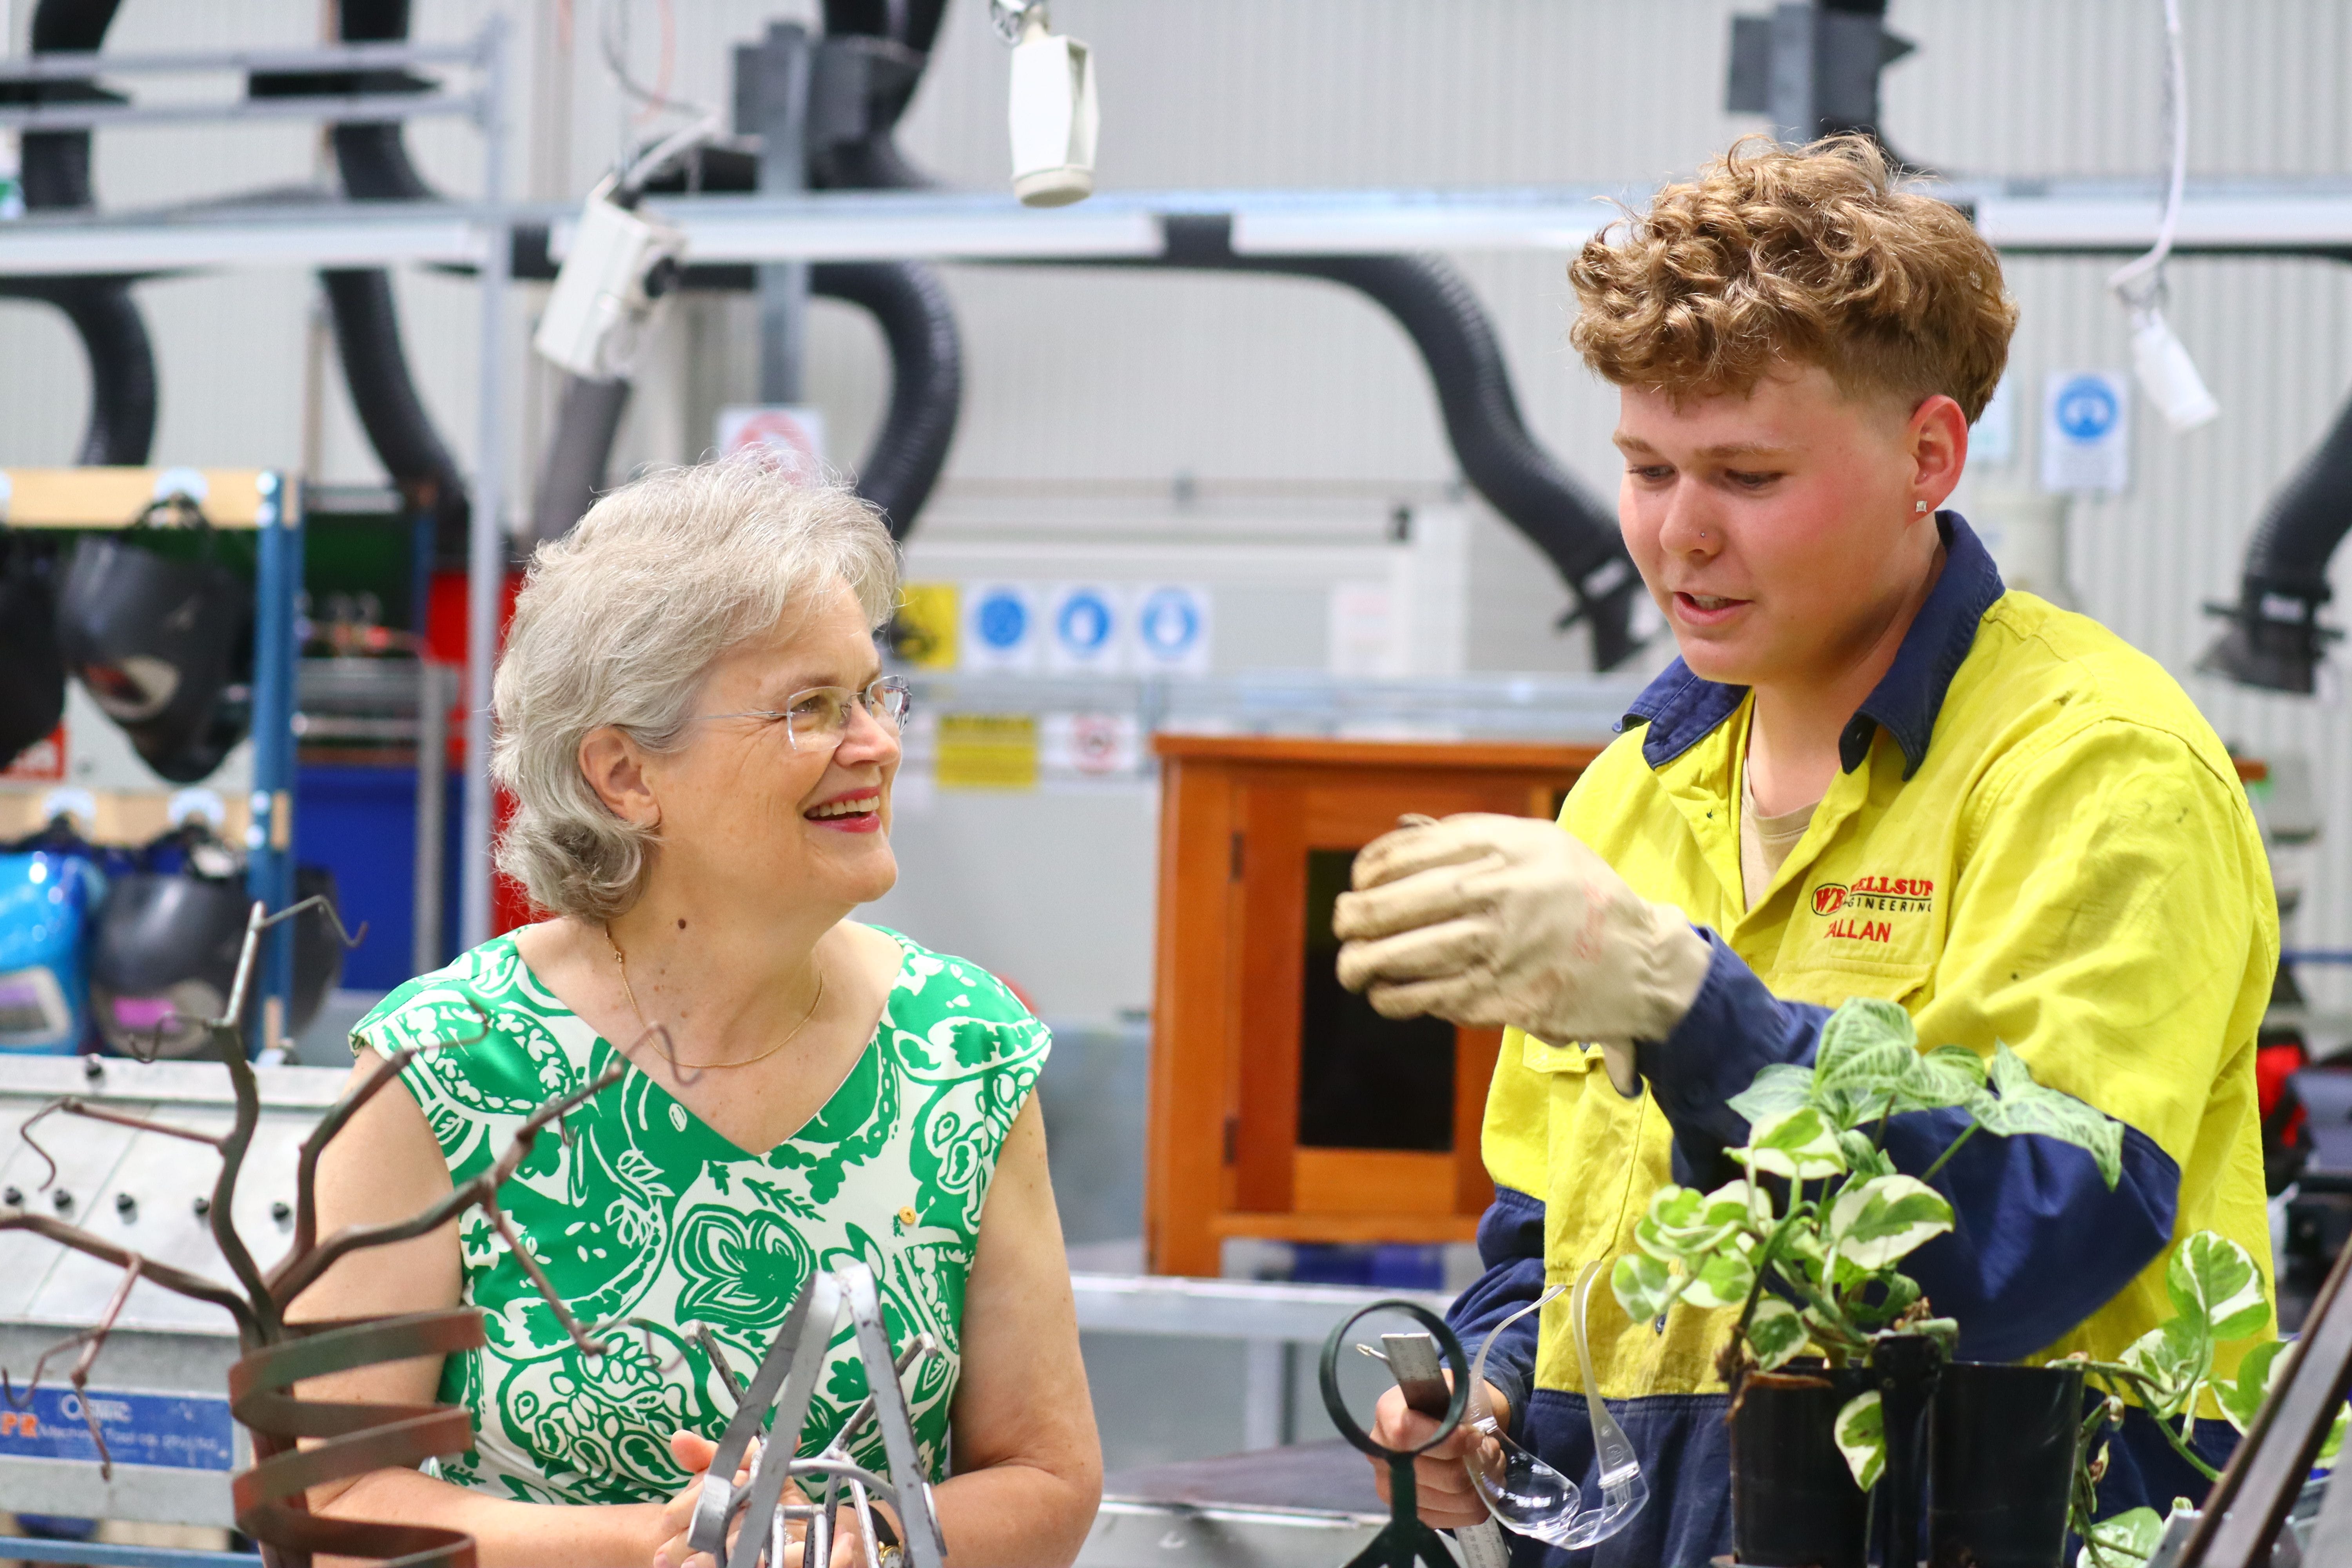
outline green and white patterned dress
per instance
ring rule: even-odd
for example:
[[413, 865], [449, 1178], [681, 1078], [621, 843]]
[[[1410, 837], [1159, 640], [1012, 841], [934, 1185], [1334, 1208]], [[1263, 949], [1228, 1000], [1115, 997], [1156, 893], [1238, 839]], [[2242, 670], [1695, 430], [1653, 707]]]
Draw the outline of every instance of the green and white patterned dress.
[[[680, 1427], [718, 1438], [733, 1408], [706, 1355], [687, 1338], [693, 1323], [708, 1324], [739, 1376], [749, 1376], [811, 1269], [858, 1258], [873, 1268], [894, 1343], [928, 1330], [949, 1352], [928, 1363], [910, 1396], [917, 1440], [935, 1480], [945, 1476], [950, 1410], [960, 1371], [961, 1319], [984, 1202], [1003, 1144], [1049, 1054], [1048, 1032], [986, 971], [892, 933], [904, 955], [872, 1040], [831, 1099], [796, 1132], [765, 1154], [749, 1154], [719, 1134], [636, 1068], [541, 1139], [500, 1196], [507, 1214], [573, 1313], [585, 1323], [640, 1319], [655, 1327], [615, 1334], [604, 1357], [581, 1355], [488, 1219], [477, 1209], [460, 1221], [464, 1302], [485, 1310], [488, 1348], [447, 1358], [439, 1396], [472, 1412], [476, 1447], [439, 1467], [445, 1479], [521, 1500], [623, 1504], [667, 1498], [688, 1481], [667, 1446]], [[354, 1043], [388, 1055], [412, 1044], [471, 1039], [489, 1016], [488, 1037], [421, 1055], [402, 1072], [459, 1184], [489, 1168], [537, 1106], [599, 1074], [616, 1050], [545, 989], [503, 935], [392, 993], [354, 1031]], [[822, 1447], [868, 1390], [845, 1323], [803, 1432], [803, 1452]], [[879, 1468], [879, 1436], [870, 1426], [857, 1458]]]

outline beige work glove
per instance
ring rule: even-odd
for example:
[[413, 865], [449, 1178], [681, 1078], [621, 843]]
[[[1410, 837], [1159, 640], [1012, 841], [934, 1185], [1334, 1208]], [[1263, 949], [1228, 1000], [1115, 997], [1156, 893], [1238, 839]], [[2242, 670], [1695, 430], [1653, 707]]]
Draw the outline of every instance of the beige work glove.
[[1366, 846], [1354, 861], [1353, 891], [1339, 896], [1332, 926], [1339, 938], [1339, 979], [1388, 1017], [1433, 1016], [1472, 1027], [1516, 1026], [1552, 1045], [1599, 1045], [1612, 1085], [1628, 1097], [1640, 1092], [1633, 1044], [1664, 1038], [1689, 1010], [1706, 974], [1711, 951], [1678, 910], [1639, 898], [1601, 857], [1570, 834], [1546, 820], [1467, 813], [1436, 822], [1417, 818]]

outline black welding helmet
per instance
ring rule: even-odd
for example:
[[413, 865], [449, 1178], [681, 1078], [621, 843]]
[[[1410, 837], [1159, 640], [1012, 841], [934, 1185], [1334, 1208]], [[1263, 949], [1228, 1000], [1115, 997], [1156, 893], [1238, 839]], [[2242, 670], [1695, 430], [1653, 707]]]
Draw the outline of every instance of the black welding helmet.
[[235, 573], [209, 559], [173, 559], [147, 545], [159, 531], [142, 527], [110, 535], [87, 535], [78, 542], [59, 595], [57, 638], [67, 667], [84, 685], [99, 706], [122, 728], [143, 760], [163, 778], [182, 784], [209, 777], [245, 732], [250, 717], [252, 593]]
[[90, 954], [90, 1001], [100, 1031], [110, 1050], [126, 1055], [186, 1058], [208, 1054], [208, 1038], [202, 1021], [221, 1016], [231, 991], [249, 906], [240, 869], [236, 877], [217, 879], [187, 873], [139, 873], [115, 879], [102, 910]]
[[0, 532], [0, 768], [55, 731], [63, 711], [65, 673], [57, 641], [52, 553], [47, 542]]
[[[250, 910], [241, 856], [207, 835], [177, 829], [150, 848], [173, 847], [185, 856], [178, 870], [140, 872], [113, 881], [89, 953], [91, 1008], [108, 1047], [120, 1054], [179, 1058], [210, 1054], [202, 1021], [220, 1016], [227, 1003]], [[310, 1023], [341, 974], [343, 949], [332, 922], [313, 912], [293, 920], [294, 976], [285, 1030], [297, 1035]], [[322, 894], [332, 903], [338, 890], [331, 869], [301, 865], [296, 870], [296, 899]]]

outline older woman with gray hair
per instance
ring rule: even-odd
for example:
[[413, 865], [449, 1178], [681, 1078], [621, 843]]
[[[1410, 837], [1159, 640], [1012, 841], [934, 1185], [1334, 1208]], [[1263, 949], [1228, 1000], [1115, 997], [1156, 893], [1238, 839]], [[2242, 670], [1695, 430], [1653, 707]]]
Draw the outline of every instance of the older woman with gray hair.
[[[310, 1496], [332, 1515], [457, 1527], [476, 1537], [483, 1568], [685, 1568], [691, 1502], [733, 1404], [698, 1335], [707, 1329], [740, 1372], [759, 1359], [812, 1270], [852, 1258], [871, 1266], [896, 1336], [927, 1332], [941, 1346], [908, 1391], [919, 1447], [935, 1473], [938, 1519], [956, 1568], [1070, 1563], [1099, 1497], [1100, 1467], [1034, 1086], [1049, 1047], [1045, 1031], [987, 971], [848, 917], [895, 883], [889, 824], [908, 689], [881, 669], [874, 635], [898, 597], [897, 551], [874, 511], [843, 489], [803, 486], [756, 460], [656, 473], [611, 493], [534, 561], [496, 678], [496, 776], [515, 800], [498, 860], [550, 914], [393, 992], [354, 1033], [355, 1079], [403, 1047], [434, 1043], [331, 1143], [319, 1171], [320, 1228], [403, 1219], [488, 1167], [536, 1106], [625, 1060], [623, 1075], [546, 1140], [499, 1194], [522, 1244], [579, 1320], [640, 1323], [595, 1357], [579, 1352], [515, 1255], [479, 1213], [410, 1243], [348, 1257], [300, 1301], [299, 1316], [324, 1319], [476, 1305], [487, 1312], [485, 1349], [318, 1380], [314, 1394], [415, 1405], [436, 1396], [470, 1409], [476, 1443], [431, 1474], [385, 1469]], [[866, 1388], [845, 1335], [799, 1437], [803, 1453], [830, 1442]], [[835, 1562], [865, 1550], [845, 1528]]]

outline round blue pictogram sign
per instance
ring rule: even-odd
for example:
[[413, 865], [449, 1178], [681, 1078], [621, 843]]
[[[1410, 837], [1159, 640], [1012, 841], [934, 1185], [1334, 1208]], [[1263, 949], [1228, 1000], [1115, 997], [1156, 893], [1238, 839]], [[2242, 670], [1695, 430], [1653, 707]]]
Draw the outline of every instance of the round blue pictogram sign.
[[991, 647], [999, 650], [1010, 649], [1020, 644], [1028, 629], [1028, 611], [1015, 594], [999, 592], [984, 597], [976, 613], [976, 626], [982, 640]]
[[1147, 597], [1138, 615], [1137, 630], [1145, 647], [1155, 655], [1170, 658], [1182, 654], [1198, 639], [1201, 629], [1201, 613], [1192, 595], [1176, 588], [1162, 588]]
[[2083, 374], [2066, 383], [2060, 390], [2054, 402], [2054, 417], [2060, 430], [2071, 440], [2084, 444], [2100, 440], [2114, 431], [2120, 416], [2120, 405], [2112, 389], [2102, 377]]
[[1102, 598], [1089, 591], [1071, 595], [1060, 608], [1055, 631], [1063, 644], [1075, 653], [1090, 654], [1100, 650], [1109, 638], [1112, 628], [1111, 610]]

